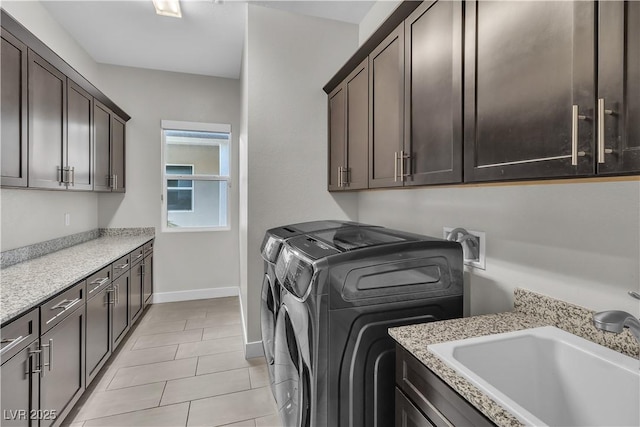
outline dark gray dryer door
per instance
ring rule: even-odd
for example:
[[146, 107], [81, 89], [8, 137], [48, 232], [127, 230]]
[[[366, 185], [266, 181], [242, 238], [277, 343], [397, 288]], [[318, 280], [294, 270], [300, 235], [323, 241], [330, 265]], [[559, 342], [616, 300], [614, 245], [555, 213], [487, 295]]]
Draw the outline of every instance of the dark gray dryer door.
[[274, 386], [277, 405], [283, 427], [309, 427], [312, 409], [311, 392], [311, 381], [309, 357], [308, 324], [304, 305], [295, 301], [288, 293], [283, 298], [276, 325], [275, 344], [275, 364], [274, 369], [275, 381]]
[[[275, 330], [279, 301], [279, 293], [274, 287], [268, 274], [264, 274], [262, 287], [261, 316], [261, 327], [263, 348], [268, 369], [269, 377], [269, 383], [274, 393], [274, 346]], [[276, 297], [276, 291], [278, 294]]]

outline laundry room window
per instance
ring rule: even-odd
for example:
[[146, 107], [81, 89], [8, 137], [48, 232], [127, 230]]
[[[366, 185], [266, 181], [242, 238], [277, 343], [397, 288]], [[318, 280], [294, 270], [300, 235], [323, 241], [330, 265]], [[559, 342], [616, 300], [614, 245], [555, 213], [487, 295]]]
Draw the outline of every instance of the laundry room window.
[[170, 121], [162, 120], [162, 174], [163, 178], [162, 211], [162, 230], [167, 232], [184, 231], [203, 231], [228, 230], [228, 203], [230, 180], [230, 153], [231, 125]]

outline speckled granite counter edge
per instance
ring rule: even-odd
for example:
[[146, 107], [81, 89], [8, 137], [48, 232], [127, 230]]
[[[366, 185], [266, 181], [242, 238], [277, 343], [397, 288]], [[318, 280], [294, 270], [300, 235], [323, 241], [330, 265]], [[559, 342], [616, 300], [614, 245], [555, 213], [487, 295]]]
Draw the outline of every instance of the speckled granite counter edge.
[[13, 265], [33, 259], [73, 246], [98, 238], [101, 235], [98, 229], [92, 230], [37, 243], [22, 247], [1, 252], [0, 255], [0, 270]]
[[595, 329], [590, 321], [593, 311], [523, 289], [516, 289], [514, 311], [503, 313], [470, 317], [394, 328], [389, 329], [389, 334], [402, 346], [498, 426], [514, 427], [523, 425], [518, 419], [482, 392], [426, 348], [429, 344], [508, 332], [544, 326], [554, 326], [636, 358], [640, 350], [637, 342], [627, 330], [622, 334], [606, 334]]
[[92, 240], [102, 237], [135, 236], [155, 235], [155, 227], [146, 227], [144, 228], [101, 228], [74, 234], [22, 247], [1, 252], [0, 255], [0, 269], [6, 268], [13, 265], [33, 259]]
[[104, 236], [67, 248], [0, 270], [0, 323], [4, 324], [20, 316], [83, 279], [98, 271], [136, 248], [154, 239], [155, 234], [146, 233], [132, 236], [128, 235]]

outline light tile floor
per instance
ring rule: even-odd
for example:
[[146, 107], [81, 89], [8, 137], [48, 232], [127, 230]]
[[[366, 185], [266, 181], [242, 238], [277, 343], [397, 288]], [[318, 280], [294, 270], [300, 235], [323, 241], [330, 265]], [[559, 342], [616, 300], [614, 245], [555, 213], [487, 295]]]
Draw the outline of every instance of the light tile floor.
[[75, 427], [106, 426], [221, 426], [280, 427], [275, 401], [268, 385], [268, 374], [264, 358], [244, 359], [242, 330], [238, 297], [159, 304], [152, 305], [98, 376], [94, 380], [65, 422], [67, 426]]

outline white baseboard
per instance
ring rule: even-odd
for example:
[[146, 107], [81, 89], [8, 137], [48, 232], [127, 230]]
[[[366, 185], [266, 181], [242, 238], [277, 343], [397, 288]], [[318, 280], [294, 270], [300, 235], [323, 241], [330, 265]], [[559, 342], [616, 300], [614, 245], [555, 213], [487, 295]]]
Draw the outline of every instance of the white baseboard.
[[152, 303], [162, 303], [183, 301], [192, 300], [227, 297], [239, 295], [239, 287], [235, 286], [228, 287], [224, 287], [204, 289], [200, 289], [160, 293], [154, 292], [152, 298]]
[[256, 357], [264, 356], [264, 351], [262, 341], [246, 342], [245, 338], [245, 359], [255, 358]]
[[241, 315], [243, 334], [243, 340], [245, 347], [245, 359], [248, 359], [256, 357], [264, 356], [264, 351], [262, 341], [247, 342], [247, 330], [245, 320], [244, 311], [244, 307], [242, 302], [242, 298], [240, 298], [240, 303]]

